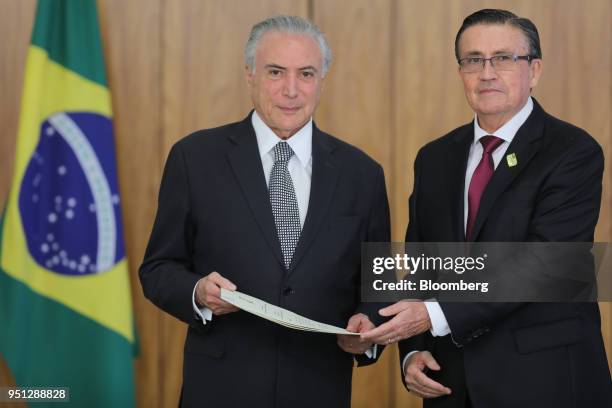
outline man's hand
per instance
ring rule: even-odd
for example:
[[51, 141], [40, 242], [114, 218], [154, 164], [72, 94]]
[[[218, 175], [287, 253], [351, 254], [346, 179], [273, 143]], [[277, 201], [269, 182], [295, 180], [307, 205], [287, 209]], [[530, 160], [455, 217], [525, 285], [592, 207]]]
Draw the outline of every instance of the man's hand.
[[[373, 342], [362, 340], [359, 336], [343, 335], [337, 335], [337, 341], [340, 348], [346, 352], [353, 354], [364, 354], [372, 346]], [[346, 329], [347, 331], [360, 333], [375, 328], [374, 324], [369, 319], [366, 315], [360, 313], [352, 316], [349, 320]]]
[[437, 371], [440, 370], [440, 367], [429, 351], [423, 351], [421, 352], [416, 352], [409, 357], [403, 370], [405, 374], [405, 380], [407, 388], [416, 395], [422, 398], [433, 398], [451, 394], [451, 389], [429, 378], [424, 372], [425, 368]]
[[235, 290], [238, 288], [233, 283], [216, 272], [213, 272], [208, 275], [200, 279], [196, 285], [196, 303], [200, 306], [204, 306], [210, 309], [214, 315], [221, 315], [240, 310], [238, 308], [224, 301], [220, 298], [221, 294], [221, 288], [229, 290]]
[[361, 339], [374, 342], [378, 344], [388, 344], [411, 337], [429, 330], [432, 326], [427, 309], [422, 301], [403, 300], [380, 310], [379, 314], [383, 316], [394, 316], [392, 319], [374, 329], [361, 334]]

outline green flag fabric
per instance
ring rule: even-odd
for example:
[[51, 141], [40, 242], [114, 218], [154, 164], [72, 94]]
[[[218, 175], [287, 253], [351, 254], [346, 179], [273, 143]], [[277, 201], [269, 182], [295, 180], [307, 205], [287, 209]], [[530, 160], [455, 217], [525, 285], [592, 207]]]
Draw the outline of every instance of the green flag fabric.
[[[123, 235], [110, 95], [106, 80], [95, 0], [39, 0], [31, 43], [28, 50], [13, 179], [0, 228], [0, 351], [20, 387], [65, 387], [69, 388], [70, 402], [61, 406], [88, 407], [131, 407], [135, 405], [133, 369], [135, 338], [129, 278]], [[59, 406], [55, 403], [38, 403], [34, 406]]]

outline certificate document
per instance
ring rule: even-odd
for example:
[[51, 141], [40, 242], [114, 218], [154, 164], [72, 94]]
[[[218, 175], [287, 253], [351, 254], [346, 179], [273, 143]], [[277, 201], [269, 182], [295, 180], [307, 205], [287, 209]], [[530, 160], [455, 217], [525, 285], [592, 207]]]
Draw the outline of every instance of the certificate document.
[[350, 332], [344, 329], [309, 319], [283, 308], [270, 304], [259, 299], [237, 291], [231, 291], [221, 288], [221, 299], [243, 310], [273, 322], [293, 329], [300, 330], [334, 334], [353, 335], [359, 335], [359, 333]]

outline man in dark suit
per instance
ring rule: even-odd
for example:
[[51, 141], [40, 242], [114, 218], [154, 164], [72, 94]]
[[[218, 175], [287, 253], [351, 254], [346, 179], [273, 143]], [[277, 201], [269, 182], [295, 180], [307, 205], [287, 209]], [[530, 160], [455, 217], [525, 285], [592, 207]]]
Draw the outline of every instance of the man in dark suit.
[[[467, 100], [476, 114], [473, 121], [428, 144], [420, 150], [415, 161], [414, 187], [409, 204], [410, 217], [406, 242], [529, 242], [592, 242], [599, 213], [604, 163], [601, 147], [585, 131], [548, 115], [530, 95], [541, 74], [542, 64], [538, 33], [532, 21], [502, 10], [481, 10], [466, 18], [456, 37], [456, 54]], [[361, 336], [380, 343], [399, 342], [402, 375], [408, 390], [425, 399], [424, 407], [557, 407], [612, 407], [612, 385], [600, 329], [600, 315], [597, 303], [470, 303], [402, 301], [380, 311], [394, 319]]]
[[358, 149], [319, 130], [312, 121], [332, 55], [323, 35], [315, 25], [298, 17], [273, 17], [254, 26], [245, 48], [246, 76], [255, 109], [246, 119], [222, 127], [195, 132], [174, 145], [168, 157], [160, 189], [158, 211], [140, 275], [145, 296], [162, 309], [189, 325], [185, 346], [181, 405], [187, 407], [349, 407], [354, 355], [363, 364], [374, 362], [381, 349], [354, 336], [340, 336], [292, 330], [239, 310], [220, 298], [220, 289], [238, 290], [312, 319], [359, 332], [374, 327], [378, 311], [360, 302], [360, 244], [364, 241], [389, 241], [389, 210], [382, 167]]

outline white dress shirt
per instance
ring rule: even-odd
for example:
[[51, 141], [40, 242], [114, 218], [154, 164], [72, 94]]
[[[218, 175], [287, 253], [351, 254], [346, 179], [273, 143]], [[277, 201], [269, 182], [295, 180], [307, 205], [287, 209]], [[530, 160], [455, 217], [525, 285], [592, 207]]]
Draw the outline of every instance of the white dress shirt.
[[[310, 194], [312, 170], [312, 117], [301, 129], [287, 140], [294, 153], [288, 163], [288, 168], [295, 190], [301, 225], [303, 229], [308, 207]], [[281, 140], [263, 121], [255, 110], [252, 116], [252, 124], [256, 134], [257, 142], [266, 182], [268, 186], [271, 172], [274, 164], [274, 148]], [[192, 302], [195, 313], [200, 316], [203, 324], [212, 319], [212, 311], [206, 307], [198, 308], [195, 302], [196, 283], [192, 296]], [[375, 358], [378, 348], [374, 345], [365, 353], [368, 358]]]
[[[312, 169], [312, 118], [295, 134], [286, 140], [294, 153], [288, 163], [288, 169], [294, 186], [299, 212], [301, 228], [303, 228], [309, 203]], [[274, 164], [274, 154], [273, 150], [277, 143], [282, 140], [263, 122], [255, 110], [252, 116], [252, 123], [255, 130], [260, 155], [266, 182], [268, 186], [272, 168]]]
[[[312, 169], [312, 118], [299, 131], [286, 140], [294, 153], [288, 163], [288, 169], [293, 183], [298, 204], [300, 223], [303, 229], [309, 203]], [[263, 121], [255, 110], [251, 119], [255, 133], [259, 152], [267, 185], [269, 185], [270, 174], [274, 163], [274, 148], [278, 142], [282, 141]], [[212, 319], [212, 312], [208, 307], [198, 308], [195, 301], [196, 283], [192, 295], [192, 303], [194, 311], [201, 319], [204, 324]]]
[[[479, 126], [477, 114], [475, 115], [474, 122], [474, 139], [470, 147], [465, 177], [464, 194], [464, 233], [466, 228], [469, 208], [468, 203], [468, 196], [469, 186], [474, 172], [482, 157], [483, 149], [480, 139], [485, 136], [490, 135], [503, 139], [503, 142], [493, 151], [492, 156], [495, 170], [498, 166], [519, 129], [525, 122], [533, 110], [533, 102], [530, 96], [523, 108], [501, 127], [492, 133], [487, 132]], [[434, 298], [425, 302], [425, 303], [432, 325], [430, 332], [435, 337], [449, 335], [451, 331], [443, 312], [438, 302]], [[408, 354], [402, 363], [403, 368], [406, 361], [416, 350]]]

